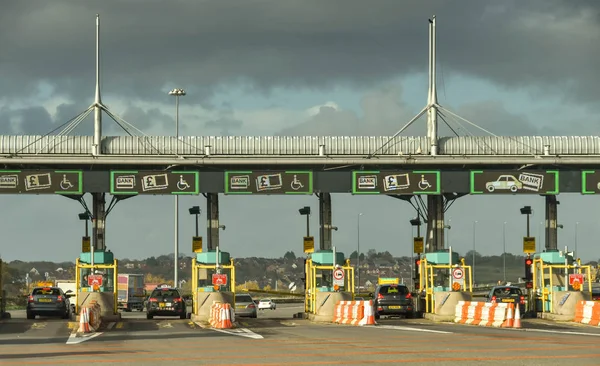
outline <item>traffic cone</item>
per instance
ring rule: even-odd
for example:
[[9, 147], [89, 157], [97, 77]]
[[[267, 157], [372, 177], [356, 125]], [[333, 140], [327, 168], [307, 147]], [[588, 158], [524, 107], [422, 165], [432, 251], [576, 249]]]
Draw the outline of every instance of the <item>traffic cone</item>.
[[511, 328], [514, 326], [514, 322], [513, 311], [514, 305], [510, 304], [509, 305], [507, 309], [507, 314], [506, 319], [502, 325], [500, 327]]
[[359, 323], [358, 325], [362, 326], [365, 325], [376, 325], [375, 318], [374, 320], [373, 301], [371, 300], [364, 302], [364, 315], [362, 319]]
[[520, 310], [520, 306], [518, 305], [517, 304], [516, 308], [514, 321], [513, 328], [521, 328], [521, 321]]
[[88, 312], [88, 308], [87, 307], [83, 307], [80, 314], [80, 317], [79, 332], [84, 333], [90, 333], [89, 320]]

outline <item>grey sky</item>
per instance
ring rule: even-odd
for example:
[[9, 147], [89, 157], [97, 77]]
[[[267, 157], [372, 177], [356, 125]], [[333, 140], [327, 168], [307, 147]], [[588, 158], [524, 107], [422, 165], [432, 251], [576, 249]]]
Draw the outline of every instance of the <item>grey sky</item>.
[[[567, 135], [598, 134], [600, 119], [592, 110], [600, 96], [598, 65], [600, 61], [600, 3], [593, 1], [539, 0], [521, 1], [464, 0], [459, 3], [443, 1], [412, 2], [388, 1], [209, 1], [28, 1], [4, 1], [0, 22], [0, 134], [43, 134], [78, 114], [92, 102], [94, 75], [94, 14], [101, 13], [103, 99], [106, 104], [117, 109], [122, 117], [147, 133], [173, 134], [173, 106], [165, 91], [175, 86], [185, 88], [189, 95], [181, 99], [182, 135], [282, 134], [287, 135], [392, 135], [426, 103], [425, 83], [400, 84], [401, 80], [427, 71], [427, 17], [438, 15], [438, 68], [440, 101], [445, 106], [444, 89], [447, 85], [451, 110], [500, 135]], [[0, 254], [8, 258], [36, 258], [67, 259], [76, 257], [82, 228], [77, 220], [78, 203], [59, 197], [28, 197], [0, 196], [4, 210], [0, 215], [7, 240], [0, 242]], [[237, 256], [257, 255], [278, 256], [293, 248], [299, 254], [303, 226], [296, 209], [307, 204], [318, 207], [315, 197], [223, 197], [221, 213], [227, 228], [222, 241]], [[409, 228], [400, 229], [414, 214], [406, 203], [383, 197], [357, 197], [334, 195], [334, 223], [344, 229], [333, 235], [340, 248], [354, 248], [357, 212], [364, 211], [363, 246], [408, 255]], [[119, 204], [109, 219], [108, 247], [121, 256], [138, 257], [172, 252], [172, 199], [157, 196], [132, 199]], [[513, 250], [517, 253], [524, 220], [515, 214], [525, 201], [537, 208], [536, 219], [543, 217], [543, 200], [535, 195], [523, 198], [463, 197], [446, 215], [452, 219], [451, 245], [466, 249], [471, 248], [473, 220], [488, 237], [481, 242], [482, 253], [497, 253], [502, 222], [508, 220]], [[594, 200], [571, 195], [561, 197], [559, 218], [567, 227], [560, 237], [572, 243], [575, 222], [580, 221], [581, 245], [592, 260], [598, 257], [591, 242], [598, 236]], [[333, 90], [341, 90], [359, 100], [355, 106], [340, 102], [341, 107], [321, 107], [317, 115], [304, 112], [314, 106], [296, 97], [300, 91], [329, 96], [318, 103], [339, 102]], [[188, 252], [192, 223], [186, 212], [189, 205], [205, 205], [203, 197], [182, 200], [182, 251]], [[237, 106], [252, 95], [271, 102], [268, 107], [242, 108]], [[215, 97], [236, 89], [244, 95], [236, 100], [217, 102]], [[91, 118], [87, 119], [76, 133], [91, 134]], [[107, 121], [105, 134], [120, 134], [119, 128]], [[425, 133], [421, 122], [406, 133], [415, 135]], [[467, 88], [475, 81], [486, 84], [480, 91]], [[312, 217], [315, 230], [319, 218]], [[451, 133], [441, 126], [442, 135]]]

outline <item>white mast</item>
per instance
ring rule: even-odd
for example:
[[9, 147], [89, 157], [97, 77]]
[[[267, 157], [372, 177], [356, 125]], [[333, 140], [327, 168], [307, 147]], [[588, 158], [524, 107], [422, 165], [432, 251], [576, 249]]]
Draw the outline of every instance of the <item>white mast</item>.
[[94, 141], [92, 154], [96, 156], [101, 154], [102, 126], [102, 107], [100, 91], [100, 28], [99, 13], [96, 16], [96, 83], [95, 90], [94, 113]]

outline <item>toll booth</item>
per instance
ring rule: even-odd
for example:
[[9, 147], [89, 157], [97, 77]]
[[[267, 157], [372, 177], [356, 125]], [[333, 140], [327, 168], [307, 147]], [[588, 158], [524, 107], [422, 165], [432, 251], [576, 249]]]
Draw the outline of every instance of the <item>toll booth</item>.
[[212, 251], [196, 253], [196, 258], [192, 258], [192, 274], [193, 316], [200, 317], [196, 320], [208, 320], [210, 315], [210, 309], [214, 301], [232, 304], [230, 305], [235, 309], [235, 288], [236, 284], [234, 260], [230, 257], [230, 253], [216, 250]]
[[572, 298], [591, 299], [592, 291], [592, 268], [588, 265], [582, 265], [579, 259], [574, 259], [572, 254], [556, 250], [552, 250], [534, 255], [532, 267], [533, 276], [532, 291], [534, 298], [534, 311], [545, 313], [556, 313], [559, 307], [564, 307], [572, 293], [579, 292], [581, 296], [575, 296]]
[[118, 262], [110, 251], [102, 251], [98, 252], [94, 252], [93, 263], [90, 252], [82, 252], [76, 260], [75, 280], [76, 284], [76, 313], [78, 314], [82, 305], [94, 300], [98, 302], [101, 308], [102, 316], [118, 315], [117, 298], [118, 300]]
[[332, 315], [338, 300], [353, 300], [355, 291], [354, 274], [354, 269], [350, 264], [350, 259], [344, 259], [344, 254], [340, 252], [335, 252], [331, 250], [325, 250], [312, 253], [306, 261], [305, 271], [306, 275], [305, 312], [309, 314], [320, 315], [326, 317]]
[[470, 300], [472, 292], [472, 267], [465, 264], [464, 258], [459, 258], [458, 253], [449, 251], [439, 251], [441, 252], [426, 253], [421, 256], [419, 264], [419, 276], [422, 287], [421, 296], [425, 296], [425, 313], [438, 314], [441, 308], [447, 308], [446, 312], [454, 311], [454, 307], [457, 301], [464, 300]]

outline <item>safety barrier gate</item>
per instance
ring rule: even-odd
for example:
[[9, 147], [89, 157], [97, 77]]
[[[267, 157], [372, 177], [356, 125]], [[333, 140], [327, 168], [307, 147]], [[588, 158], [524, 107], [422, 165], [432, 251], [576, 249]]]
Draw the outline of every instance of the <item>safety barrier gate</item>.
[[[433, 313], [435, 308], [435, 292], [446, 291], [461, 291], [472, 292], [472, 267], [465, 264], [464, 258], [460, 258], [460, 264], [430, 264], [425, 257], [420, 260], [419, 269], [420, 283], [425, 285], [422, 289], [425, 293], [426, 313]], [[463, 282], [462, 286], [459, 281], [453, 280], [451, 275], [449, 275], [449, 282], [447, 287], [443, 285], [435, 286], [436, 275], [437, 277], [439, 270], [446, 270], [449, 272], [457, 268], [461, 268], [464, 272]]]

